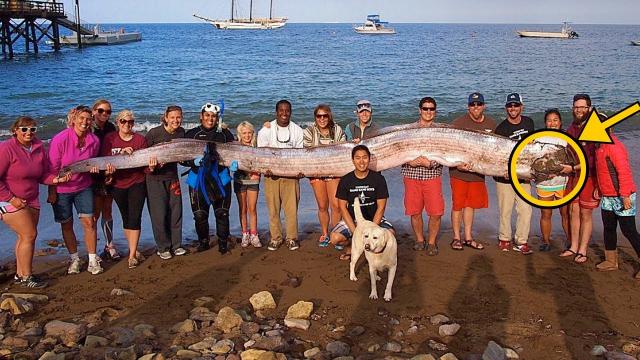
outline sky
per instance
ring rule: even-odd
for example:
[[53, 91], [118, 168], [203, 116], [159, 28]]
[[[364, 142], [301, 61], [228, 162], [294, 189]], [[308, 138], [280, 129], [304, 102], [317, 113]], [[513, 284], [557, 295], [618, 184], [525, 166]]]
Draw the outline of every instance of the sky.
[[[639, 24], [640, 0], [457, 0], [286, 0], [274, 0], [274, 16], [288, 17], [290, 22], [301, 22], [305, 23], [328, 22], [359, 23], [363, 21], [367, 14], [379, 13], [384, 20], [394, 23], [508, 23], [557, 24], [567, 21], [580, 24]], [[212, 18], [229, 18], [231, 0], [80, 0], [81, 19], [90, 23], [176, 23], [199, 22], [191, 15], [195, 13]], [[254, 0], [254, 16], [268, 16], [269, 8], [269, 0]], [[236, 0], [241, 11], [240, 15], [248, 16], [249, 0]], [[75, 0], [64, 0], [66, 12], [72, 12]]]

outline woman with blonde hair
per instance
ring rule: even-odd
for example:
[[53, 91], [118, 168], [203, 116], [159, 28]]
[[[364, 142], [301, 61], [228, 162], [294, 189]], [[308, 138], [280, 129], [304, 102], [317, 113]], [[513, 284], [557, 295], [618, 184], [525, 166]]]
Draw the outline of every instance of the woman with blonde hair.
[[[310, 178], [310, 183], [312, 188], [318, 205], [318, 217], [320, 224], [322, 233], [319, 239], [319, 247], [326, 247], [330, 244], [329, 232], [341, 219], [341, 214], [339, 208], [338, 201], [335, 195], [338, 184], [340, 179], [336, 177], [329, 177], [325, 178]], [[304, 130], [303, 147], [315, 147], [321, 145], [326, 145], [346, 141], [346, 137], [341, 127], [334, 122], [331, 109], [328, 104], [320, 104], [314, 110], [315, 123]], [[329, 208], [331, 208], [331, 214], [329, 214]]]
[[12, 138], [0, 144], [0, 218], [17, 236], [15, 251], [17, 268], [15, 279], [20, 285], [31, 288], [41, 288], [46, 287], [47, 283], [39, 279], [32, 274], [32, 262], [39, 218], [40, 205], [39, 200], [39, 183], [53, 185], [63, 183], [70, 179], [70, 174], [61, 177], [50, 174], [48, 156], [41, 141], [36, 137], [37, 125], [34, 119], [25, 116], [17, 119], [11, 127]]
[[[257, 212], [256, 207], [259, 190], [260, 174], [247, 172], [239, 170], [234, 173], [234, 188], [239, 206], [239, 214], [242, 231], [241, 247], [246, 247], [250, 244], [257, 248], [262, 247], [257, 230]], [[256, 147], [256, 137], [255, 130], [252, 124], [246, 121], [242, 121], [237, 127], [237, 136], [239, 141], [242, 145]]]
[[[146, 198], [145, 168], [128, 169], [116, 170], [112, 175], [105, 178], [106, 185], [111, 185], [113, 197], [120, 211], [125, 235], [129, 246], [128, 268], [135, 268], [143, 258], [137, 250], [141, 229], [141, 217]], [[133, 131], [135, 121], [134, 114], [129, 110], [122, 110], [116, 115], [117, 132], [111, 132], [105, 136], [101, 146], [101, 156], [126, 155], [131, 155], [133, 152], [148, 147], [145, 137]], [[153, 158], [149, 163], [149, 170], [151, 171], [155, 168], [156, 162]]]

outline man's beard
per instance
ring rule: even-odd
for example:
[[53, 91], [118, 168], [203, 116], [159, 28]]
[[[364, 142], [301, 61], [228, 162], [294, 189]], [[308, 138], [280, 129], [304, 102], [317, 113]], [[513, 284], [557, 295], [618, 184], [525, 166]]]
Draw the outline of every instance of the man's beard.
[[574, 113], [574, 119], [573, 123], [577, 125], [580, 125], [584, 124], [587, 120], [589, 116], [589, 113], [587, 113], [582, 116], [583, 117], [577, 117]]

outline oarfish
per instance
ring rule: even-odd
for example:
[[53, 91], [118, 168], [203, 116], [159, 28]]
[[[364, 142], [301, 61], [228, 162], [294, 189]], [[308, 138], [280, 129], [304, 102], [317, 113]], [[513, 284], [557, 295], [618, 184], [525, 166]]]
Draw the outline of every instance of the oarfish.
[[[505, 176], [508, 171], [509, 157], [517, 142], [498, 135], [461, 129], [447, 125], [439, 125], [428, 127], [404, 126], [400, 129], [381, 130], [378, 135], [360, 142], [370, 148], [371, 155], [370, 169], [380, 171], [399, 166], [422, 155], [445, 166], [454, 167], [469, 163], [473, 172], [493, 176]], [[216, 142], [215, 147], [222, 165], [229, 166], [235, 159], [240, 170], [285, 177], [315, 177], [342, 176], [354, 169], [351, 159], [351, 150], [357, 144], [350, 142], [299, 149], [255, 148], [241, 145], [236, 142], [220, 144]], [[155, 156], [160, 163], [176, 162], [190, 160], [202, 155], [207, 145], [204, 141], [189, 139], [177, 139], [170, 142], [139, 150], [130, 155], [120, 155], [87, 159], [68, 166], [64, 171], [79, 172], [86, 172], [94, 165], [103, 170], [110, 162], [116, 169], [146, 166], [150, 158]], [[550, 174], [557, 175], [560, 168], [549, 168], [538, 164], [545, 163], [567, 163], [566, 149], [558, 145], [535, 142], [526, 146], [517, 160], [517, 176], [522, 179], [546, 179]]]

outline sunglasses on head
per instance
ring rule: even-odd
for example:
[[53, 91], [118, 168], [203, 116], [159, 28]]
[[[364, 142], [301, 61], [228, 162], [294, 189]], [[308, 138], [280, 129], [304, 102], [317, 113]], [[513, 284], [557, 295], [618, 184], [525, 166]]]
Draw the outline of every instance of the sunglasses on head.
[[27, 133], [28, 131], [32, 133], [35, 133], [37, 131], [37, 127], [19, 127], [20, 131], [23, 133]]
[[105, 114], [110, 115], [112, 114], [112, 110], [106, 110], [102, 108], [98, 108], [96, 111], [100, 114], [107, 113]]
[[436, 111], [436, 107], [421, 107], [421, 110], [426, 112], [427, 111]]
[[484, 103], [480, 102], [473, 102], [468, 105], [470, 107], [479, 107], [484, 105]]
[[119, 122], [120, 124], [124, 125], [128, 124], [133, 125], [135, 121], [134, 119], [128, 120], [124, 119], [120, 119]]

